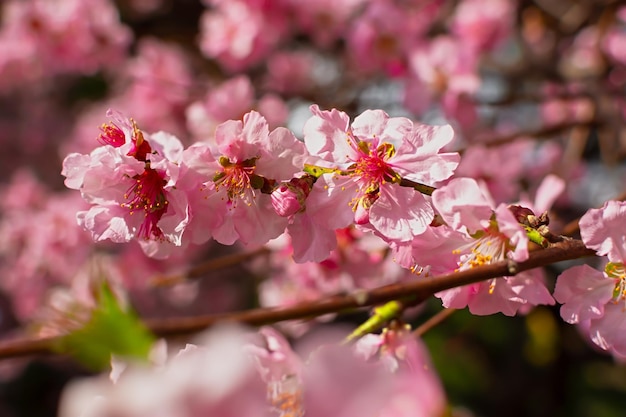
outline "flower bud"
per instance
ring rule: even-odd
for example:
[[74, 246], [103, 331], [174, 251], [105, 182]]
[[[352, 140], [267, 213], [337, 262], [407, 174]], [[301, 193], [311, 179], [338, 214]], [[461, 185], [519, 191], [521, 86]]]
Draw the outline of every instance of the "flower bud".
[[302, 210], [304, 207], [302, 195], [302, 191], [296, 187], [289, 183], [285, 183], [276, 188], [272, 193], [271, 196], [272, 205], [277, 214], [283, 217], [288, 217]]
[[277, 214], [283, 217], [288, 217], [299, 212], [304, 211], [305, 207], [305, 201], [311, 191], [312, 183], [310, 176], [305, 176], [301, 178], [293, 178], [288, 183], [284, 183], [275, 188], [271, 195], [271, 199], [273, 207]]

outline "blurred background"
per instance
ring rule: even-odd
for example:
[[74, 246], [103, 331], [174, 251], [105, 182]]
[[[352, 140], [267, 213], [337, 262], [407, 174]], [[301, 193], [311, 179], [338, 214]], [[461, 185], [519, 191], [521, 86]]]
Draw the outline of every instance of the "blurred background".
[[[211, 141], [216, 125], [254, 109], [265, 115], [271, 127], [287, 126], [299, 137], [313, 102], [324, 109], [338, 108], [354, 116], [370, 108], [428, 123], [452, 123], [457, 137], [450, 149], [463, 153], [457, 175], [478, 178], [499, 202], [531, 201], [548, 173], [566, 179], [567, 187], [552, 206], [551, 225], [556, 233], [584, 212], [624, 193], [626, 144], [624, 83], [626, 79], [626, 9], [620, 1], [600, 0], [128, 0], [3, 0], [0, 4], [0, 242], [0, 338], [53, 336], [71, 330], [77, 301], [89, 290], [89, 276], [105, 273], [141, 317], [153, 319], [214, 313], [270, 305], [288, 305], [343, 290], [335, 283], [309, 287], [288, 280], [295, 270], [280, 257], [212, 243], [187, 249], [166, 260], [147, 259], [135, 241], [125, 245], [92, 242], [88, 233], [77, 227], [75, 213], [87, 207], [78, 192], [65, 188], [61, 174], [63, 159], [71, 152], [88, 153], [100, 144], [97, 139], [110, 107], [130, 116], [147, 132], [167, 131], [176, 135], [186, 146], [198, 141]], [[478, 317], [461, 310], [424, 335], [455, 416], [623, 416], [626, 405], [626, 367], [605, 353], [595, 351], [574, 326], [563, 323], [556, 307], [540, 307], [514, 319], [500, 315]], [[67, 358], [47, 356], [0, 361], [0, 417], [54, 416], [65, 383], [91, 372]], [[410, 320], [417, 325], [441, 310], [440, 300], [432, 299]], [[566, 264], [549, 267], [545, 273], [549, 289]], [[358, 314], [340, 320], [359, 323], [367, 316]], [[231, 260], [217, 266], [209, 261], [226, 257]], [[294, 336], [305, 330], [287, 328]]]

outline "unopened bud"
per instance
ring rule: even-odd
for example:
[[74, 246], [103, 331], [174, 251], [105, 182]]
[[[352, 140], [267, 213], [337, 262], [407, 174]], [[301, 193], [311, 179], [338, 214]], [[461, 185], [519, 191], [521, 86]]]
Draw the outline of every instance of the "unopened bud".
[[277, 187], [271, 194], [272, 205], [277, 214], [283, 217], [288, 217], [301, 211], [304, 210], [304, 203], [305, 197], [303, 191], [299, 188], [290, 183], [284, 183]]

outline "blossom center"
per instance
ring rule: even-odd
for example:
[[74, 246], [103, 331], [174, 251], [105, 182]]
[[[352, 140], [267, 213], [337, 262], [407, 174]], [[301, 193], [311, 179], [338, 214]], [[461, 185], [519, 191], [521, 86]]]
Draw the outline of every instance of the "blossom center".
[[[510, 248], [509, 239], [496, 228], [498, 227], [493, 225], [488, 228], [473, 235], [474, 241], [457, 249], [453, 250], [453, 254], [461, 254], [458, 264], [459, 266], [454, 272], [466, 270], [504, 260], [507, 252]], [[496, 279], [490, 281], [489, 294], [493, 293], [495, 289]]]
[[395, 147], [391, 144], [387, 143], [383, 143], [377, 146], [371, 143], [360, 141], [357, 146], [358, 153], [358, 157], [354, 164], [349, 167], [349, 175], [359, 177], [365, 185], [362, 189], [365, 193], [371, 192], [377, 190], [380, 185], [389, 182], [399, 182], [400, 178], [399, 176], [386, 161], [395, 154]]
[[143, 173], [133, 177], [134, 182], [124, 196], [128, 203], [122, 203], [122, 207], [128, 208], [132, 216], [136, 210], [143, 210], [144, 214], [144, 220], [140, 226], [138, 232], [138, 236], [148, 239], [152, 239], [160, 240], [164, 238], [163, 233], [157, 225], [162, 216], [166, 213], [168, 203], [164, 189], [166, 182], [163, 174], [150, 167], [148, 162]]
[[106, 124], [106, 123], [100, 126], [101, 133], [97, 139], [102, 143], [107, 144], [117, 148], [122, 146], [125, 142], [125, 135], [122, 129], [113, 123]]
[[[239, 198], [246, 200], [254, 197], [254, 193], [253, 188], [255, 188], [253, 183], [256, 176], [254, 174], [256, 167], [256, 162], [257, 158], [253, 158], [239, 162], [233, 163], [226, 157], [223, 156], [218, 160], [223, 169], [217, 173], [213, 179], [216, 190], [225, 189], [228, 197], [229, 201], [233, 201]], [[252, 203], [247, 201], [249, 205]]]

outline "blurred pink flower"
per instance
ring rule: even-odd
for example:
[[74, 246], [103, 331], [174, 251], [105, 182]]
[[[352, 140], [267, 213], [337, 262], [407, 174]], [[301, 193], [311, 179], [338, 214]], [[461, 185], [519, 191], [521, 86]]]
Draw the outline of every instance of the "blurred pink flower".
[[516, 10], [516, 1], [504, 0], [464, 0], [456, 7], [451, 25], [453, 34], [457, 36], [460, 41], [474, 50], [478, 52], [484, 52], [490, 50], [506, 41], [511, 34], [514, 25], [514, 21]]
[[288, 19], [282, 8], [277, 7], [266, 10], [254, 7], [242, 0], [218, 1], [215, 7], [205, 11], [201, 18], [200, 27], [200, 49], [206, 57], [215, 59], [229, 71], [233, 72], [245, 69], [261, 61], [283, 40], [288, 31]]

